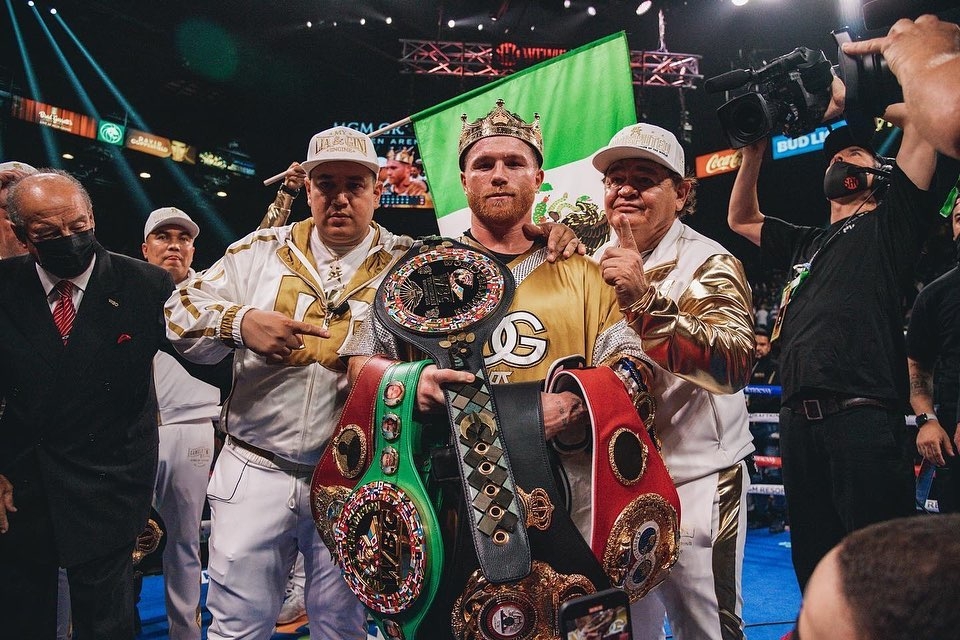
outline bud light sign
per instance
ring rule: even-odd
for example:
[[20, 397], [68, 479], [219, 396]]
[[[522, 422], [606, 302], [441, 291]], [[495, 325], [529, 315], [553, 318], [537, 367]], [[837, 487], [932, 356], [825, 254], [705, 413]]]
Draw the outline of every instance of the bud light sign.
[[[776, 160], [815, 151], [822, 150], [824, 141], [832, 129], [829, 127], [821, 127], [812, 132], [792, 139], [782, 135], [773, 136], [771, 140], [772, 158]], [[835, 129], [845, 125], [846, 121], [841, 121], [831, 126]]]

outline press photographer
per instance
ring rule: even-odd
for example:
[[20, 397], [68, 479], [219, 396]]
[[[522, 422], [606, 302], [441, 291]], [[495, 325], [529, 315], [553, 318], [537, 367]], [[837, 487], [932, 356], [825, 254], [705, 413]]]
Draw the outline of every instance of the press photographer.
[[[911, 282], [913, 268], [923, 242], [937, 217], [937, 203], [929, 191], [937, 154], [909, 116], [896, 123], [903, 127], [902, 142], [892, 167], [849, 127], [834, 130], [824, 142], [827, 164], [823, 187], [831, 209], [828, 227], [802, 227], [761, 213], [756, 188], [767, 141], [766, 135], [802, 119], [789, 120], [790, 108], [773, 111], [765, 126], [758, 127], [742, 151], [742, 163], [729, 201], [728, 222], [733, 230], [760, 246], [764, 269], [788, 270], [793, 280], [786, 286], [773, 336], [781, 348], [780, 371], [783, 392], [780, 425], [784, 488], [791, 515], [792, 553], [796, 575], [802, 590], [820, 558], [849, 532], [871, 523], [914, 513], [914, 481], [909, 437], [902, 417], [908, 391], [900, 292]], [[806, 126], [815, 126], [815, 114], [831, 116], [843, 89], [836, 80], [832, 106], [826, 107], [820, 75], [808, 84], [799, 67], [811, 59], [807, 57], [792, 70], [776, 72], [758, 87], [776, 100], [785, 93], [769, 90], [796, 82], [817, 101], [795, 99], [789, 106], [807, 114]], [[816, 58], [810, 70], [823, 62]]]

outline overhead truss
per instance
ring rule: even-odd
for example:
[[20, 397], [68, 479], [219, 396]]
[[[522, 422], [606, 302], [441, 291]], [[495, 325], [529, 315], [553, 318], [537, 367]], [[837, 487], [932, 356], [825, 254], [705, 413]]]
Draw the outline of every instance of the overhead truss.
[[[413, 40], [402, 39], [401, 73], [443, 76], [476, 76], [499, 77], [507, 75], [539, 60], [520, 60], [504, 58], [503, 46], [485, 43]], [[686, 89], [697, 89], [697, 82], [704, 78], [699, 72], [700, 55], [657, 51], [631, 51], [630, 56], [633, 84], [638, 86], [667, 87]], [[553, 55], [558, 55], [561, 50], [552, 50]]]

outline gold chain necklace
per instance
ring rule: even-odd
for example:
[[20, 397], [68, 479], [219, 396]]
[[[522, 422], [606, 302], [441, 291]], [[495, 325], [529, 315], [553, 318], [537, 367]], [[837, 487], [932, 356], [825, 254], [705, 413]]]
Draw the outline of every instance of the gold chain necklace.
[[343, 270], [341, 262], [342, 255], [334, 251], [320, 239], [320, 244], [332, 260], [327, 269], [324, 286], [324, 291], [328, 300], [333, 300], [344, 289], [343, 278]]

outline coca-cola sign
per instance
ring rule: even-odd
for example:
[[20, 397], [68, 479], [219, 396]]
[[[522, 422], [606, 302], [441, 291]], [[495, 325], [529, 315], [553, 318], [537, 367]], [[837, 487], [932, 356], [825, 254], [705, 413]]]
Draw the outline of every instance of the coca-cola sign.
[[739, 150], [727, 149], [696, 157], [696, 174], [697, 178], [704, 178], [738, 170], [741, 163], [741, 154]]

